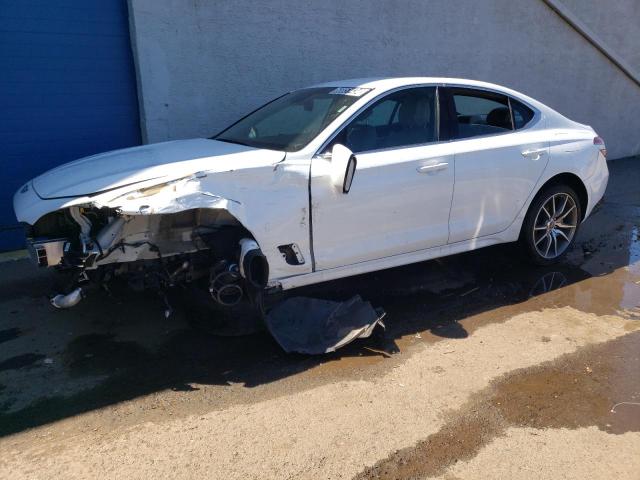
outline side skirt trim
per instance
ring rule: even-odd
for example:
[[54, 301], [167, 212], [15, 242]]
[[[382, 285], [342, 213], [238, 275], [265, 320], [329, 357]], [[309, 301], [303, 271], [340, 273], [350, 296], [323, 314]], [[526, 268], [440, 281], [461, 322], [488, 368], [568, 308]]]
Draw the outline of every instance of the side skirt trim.
[[280, 279], [270, 283], [270, 287], [280, 287], [283, 291], [295, 288], [337, 279], [410, 264], [424, 261], [482, 248], [488, 246], [517, 240], [517, 235], [512, 239], [507, 239], [503, 236], [494, 236], [479, 238], [431, 248], [353, 264]]

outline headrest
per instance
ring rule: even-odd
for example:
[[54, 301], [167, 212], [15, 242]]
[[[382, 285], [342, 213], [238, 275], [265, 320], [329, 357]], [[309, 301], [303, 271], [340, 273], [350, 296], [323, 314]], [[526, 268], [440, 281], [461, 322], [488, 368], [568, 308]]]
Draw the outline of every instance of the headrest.
[[511, 123], [510, 110], [506, 107], [500, 107], [495, 109], [494, 109], [487, 115], [486, 122], [489, 125], [507, 129], [512, 129]]

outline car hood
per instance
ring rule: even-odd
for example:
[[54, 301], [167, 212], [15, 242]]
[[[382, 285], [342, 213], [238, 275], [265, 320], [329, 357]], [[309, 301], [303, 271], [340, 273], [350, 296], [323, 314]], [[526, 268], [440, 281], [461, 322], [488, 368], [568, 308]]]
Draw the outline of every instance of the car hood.
[[33, 188], [42, 199], [87, 196], [155, 179], [167, 181], [202, 171], [217, 172], [256, 167], [276, 163], [284, 158], [285, 152], [261, 149], [207, 139], [193, 139], [166, 142], [112, 151], [87, 157], [65, 164], [46, 172], [33, 180]]

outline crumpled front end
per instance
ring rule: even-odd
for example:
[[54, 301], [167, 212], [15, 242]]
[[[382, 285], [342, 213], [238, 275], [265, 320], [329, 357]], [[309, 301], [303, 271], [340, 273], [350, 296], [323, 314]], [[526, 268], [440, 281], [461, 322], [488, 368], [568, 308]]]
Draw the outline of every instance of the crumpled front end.
[[268, 262], [250, 233], [226, 209], [210, 209], [196, 208], [164, 214], [131, 215], [110, 207], [84, 206], [71, 206], [47, 214], [38, 220], [29, 230], [28, 244], [34, 260], [42, 267], [51, 266], [69, 277], [68, 288], [52, 299], [54, 306], [64, 308], [78, 304], [80, 292], [107, 285], [113, 280], [124, 279], [130, 288], [136, 290], [156, 289], [162, 293], [173, 287], [189, 288], [196, 287], [208, 292], [213, 302], [222, 307], [233, 307], [266, 286], [269, 275]]
[[209, 303], [218, 307], [231, 308], [255, 299], [261, 291], [276, 284], [277, 279], [310, 271], [308, 208], [309, 161], [284, 162], [286, 153], [203, 139], [139, 147], [86, 158], [57, 168], [24, 185], [13, 198], [17, 218], [26, 226], [28, 246], [35, 261], [43, 267], [53, 267], [68, 279], [55, 306], [75, 305], [79, 301], [78, 288], [85, 292], [96, 287], [108, 288], [111, 281], [122, 278], [133, 290], [154, 289], [163, 294], [173, 287], [184, 290], [194, 288], [206, 293]]
[[154, 185], [145, 182], [88, 196], [46, 199], [41, 198], [31, 182], [22, 187], [13, 198], [16, 214], [26, 227], [27, 246], [35, 263], [42, 267], [53, 267], [68, 278], [67, 286], [51, 300], [54, 306], [64, 308], [76, 305], [87, 290], [108, 285], [113, 279], [124, 279], [133, 290], [155, 289], [163, 293], [173, 287], [191, 288], [196, 287], [208, 292], [212, 302], [222, 307], [233, 307], [266, 287], [269, 277], [269, 264], [252, 234], [231, 212], [242, 215], [242, 202], [210, 193], [203, 184], [208, 174], [200, 172]]

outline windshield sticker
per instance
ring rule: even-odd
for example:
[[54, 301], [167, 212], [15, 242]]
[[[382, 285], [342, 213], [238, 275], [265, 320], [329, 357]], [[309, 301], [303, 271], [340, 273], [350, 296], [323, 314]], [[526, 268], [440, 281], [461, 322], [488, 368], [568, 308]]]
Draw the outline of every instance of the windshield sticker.
[[351, 87], [339, 87], [329, 92], [329, 94], [340, 95], [345, 95], [349, 96], [360, 97], [365, 94], [372, 90], [371, 88]]

